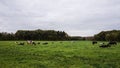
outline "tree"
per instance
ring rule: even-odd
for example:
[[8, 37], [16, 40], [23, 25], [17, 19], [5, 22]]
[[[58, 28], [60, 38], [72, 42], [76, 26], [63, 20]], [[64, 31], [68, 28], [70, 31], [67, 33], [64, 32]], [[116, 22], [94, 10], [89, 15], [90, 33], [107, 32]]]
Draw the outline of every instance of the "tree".
[[103, 31], [95, 35], [94, 34], [94, 38], [97, 40], [104, 41], [120, 41], [120, 30], [112, 30], [110, 31]]

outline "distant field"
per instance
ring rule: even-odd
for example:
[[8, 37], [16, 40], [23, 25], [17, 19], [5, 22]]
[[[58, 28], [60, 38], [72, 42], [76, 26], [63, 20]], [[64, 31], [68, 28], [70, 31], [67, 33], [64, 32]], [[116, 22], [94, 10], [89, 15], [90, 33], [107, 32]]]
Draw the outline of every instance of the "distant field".
[[[24, 46], [15, 44], [15, 41], [0, 41], [0, 68], [120, 68], [120, 42], [117, 46], [113, 46], [108, 48], [100, 48], [99, 45], [100, 42], [97, 43], [99, 44], [93, 45], [92, 46], [91, 41], [73, 41], [75, 42], [67, 41], [62, 41], [62, 44], [61, 41], [39, 41], [41, 44], [38, 44], [34, 46], [33, 45], [29, 45], [25, 44]], [[42, 44], [44, 42], [48, 42], [47, 46]], [[25, 42], [24, 40], [23, 42]], [[36, 42], [38, 42], [37, 40]]]

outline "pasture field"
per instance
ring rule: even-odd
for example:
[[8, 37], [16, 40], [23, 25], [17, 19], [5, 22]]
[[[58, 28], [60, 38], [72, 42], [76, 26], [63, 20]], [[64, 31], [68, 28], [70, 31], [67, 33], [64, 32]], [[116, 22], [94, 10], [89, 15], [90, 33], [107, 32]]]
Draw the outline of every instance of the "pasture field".
[[[19, 45], [15, 44], [15, 41], [0, 41], [0, 68], [120, 68], [120, 43], [118, 43], [118, 45], [106, 48], [100, 48], [99, 45], [100, 42], [97, 43], [99, 44], [92, 45], [91, 41], [73, 41], [75, 42], [67, 41], [40, 41], [39, 40], [40, 44], [34, 45], [30, 45], [26, 44], [22, 46], [23, 45]], [[48, 44], [46, 45], [41, 44], [44, 42], [48, 42]], [[18, 41], [18, 42], [22, 42], [21, 41]], [[22, 41], [23, 42], [25, 42], [26, 41]], [[36, 42], [38, 42], [37, 40]]]

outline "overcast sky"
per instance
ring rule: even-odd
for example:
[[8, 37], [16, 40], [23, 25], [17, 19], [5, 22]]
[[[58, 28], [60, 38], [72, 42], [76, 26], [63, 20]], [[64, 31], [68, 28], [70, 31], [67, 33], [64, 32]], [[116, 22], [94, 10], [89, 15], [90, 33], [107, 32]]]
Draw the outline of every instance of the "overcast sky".
[[27, 29], [33, 30], [37, 29], [50, 30], [58, 30], [67, 32], [69, 35], [74, 36], [91, 36], [104, 30], [111, 30], [115, 29], [119, 30], [120, 28], [120, 0], [0, 0], [0, 32], [15, 32], [18, 30], [29, 30]]

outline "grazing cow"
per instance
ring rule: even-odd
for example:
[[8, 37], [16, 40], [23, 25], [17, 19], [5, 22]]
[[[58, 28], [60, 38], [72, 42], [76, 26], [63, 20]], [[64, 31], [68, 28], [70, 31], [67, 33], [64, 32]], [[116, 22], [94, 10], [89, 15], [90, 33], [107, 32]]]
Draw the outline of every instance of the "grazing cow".
[[24, 45], [24, 42], [20, 42], [20, 43], [17, 44], [19, 45]]
[[92, 41], [93, 46], [95, 44], [97, 44], [97, 41]]
[[103, 44], [100, 46], [98, 46], [102, 48], [111, 47], [111, 45], [109, 44], [105, 45], [107, 44]]
[[27, 40], [27, 44], [32, 44], [33, 41], [31, 40]]
[[113, 45], [117, 45], [117, 42], [115, 41], [111, 41], [107, 44]]
[[32, 42], [32, 45], [36, 45], [36, 43], [34, 42]]
[[106, 44], [104, 43], [100, 43], [100, 45]]
[[44, 43], [43, 44], [43, 45], [47, 45], [49, 43], [46, 42]]
[[36, 43], [39, 44], [40, 44], [40, 42]]
[[37, 44], [33, 41], [31, 40], [29, 40], [28, 39], [27, 44], [35, 45]]

